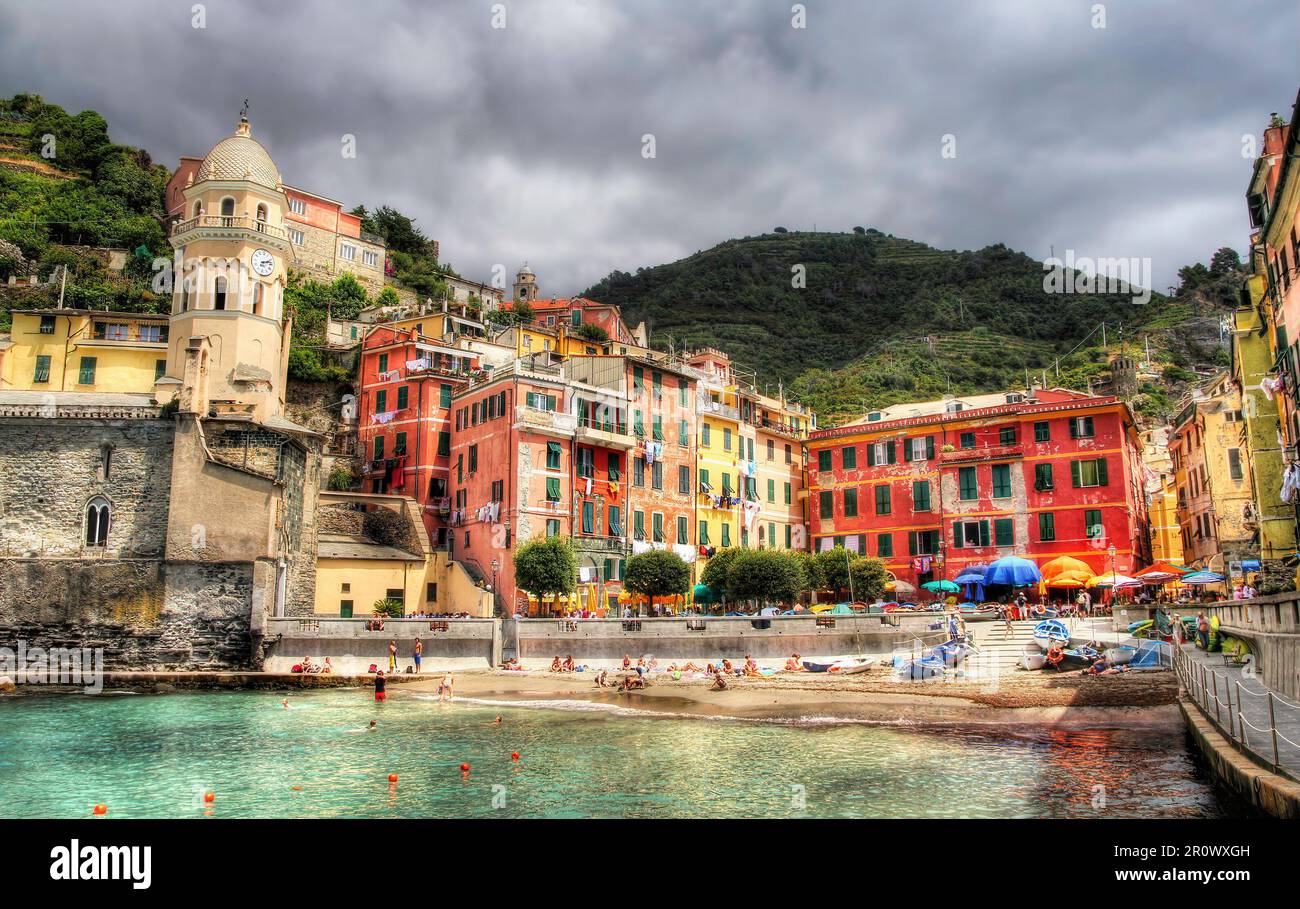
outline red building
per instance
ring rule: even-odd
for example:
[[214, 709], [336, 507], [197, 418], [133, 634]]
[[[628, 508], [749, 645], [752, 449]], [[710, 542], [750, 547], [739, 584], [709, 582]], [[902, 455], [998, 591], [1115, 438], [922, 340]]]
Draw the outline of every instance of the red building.
[[363, 489], [369, 492], [406, 494], [424, 505], [425, 524], [432, 542], [439, 546], [445, 545], [451, 508], [450, 470], [453, 431], [452, 406], [454, 396], [467, 388], [472, 378], [483, 373], [477, 355], [424, 337], [413, 328], [396, 328], [380, 325], [367, 334], [362, 345], [359, 381], [359, 440], [364, 459]]
[[894, 406], [870, 413], [856, 423], [813, 432], [808, 439], [808, 477], [813, 548], [818, 551], [840, 545], [864, 555], [880, 556], [896, 577], [913, 584], [957, 576], [967, 564], [984, 564], [1012, 554], [1042, 563], [1064, 554], [1079, 558], [1101, 573], [1114, 569], [1128, 575], [1150, 561], [1140, 442], [1133, 416], [1123, 401], [1058, 389], [1029, 392], [987, 395]]

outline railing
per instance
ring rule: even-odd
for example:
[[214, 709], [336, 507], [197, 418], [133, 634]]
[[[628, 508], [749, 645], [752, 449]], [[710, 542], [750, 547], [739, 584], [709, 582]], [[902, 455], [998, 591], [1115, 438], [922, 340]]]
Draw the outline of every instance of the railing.
[[286, 228], [272, 225], [254, 218], [242, 216], [201, 215], [178, 223], [173, 229], [170, 235], [174, 237], [192, 230], [206, 228], [229, 229], [244, 229], [285, 240], [289, 239]]
[[1250, 660], [1234, 666], [1225, 663], [1224, 672], [1190, 656], [1179, 646], [1174, 644], [1174, 667], [1184, 691], [1206, 717], [1239, 751], [1278, 774], [1300, 780], [1300, 743], [1291, 739], [1278, 728], [1278, 717], [1283, 717], [1294, 734], [1300, 727], [1300, 706], [1274, 693], [1256, 681]]
[[942, 463], [953, 463], [1023, 457], [1024, 453], [1024, 444], [1019, 442], [1008, 445], [982, 446], [976, 448], [960, 449], [952, 451], [943, 451], [938, 454], [938, 460]]
[[577, 421], [573, 414], [557, 411], [550, 411], [533, 408], [526, 405], [517, 405], [515, 409], [516, 413], [516, 428], [528, 428], [566, 433], [571, 433], [575, 430]]
[[738, 408], [730, 405], [716, 404], [706, 398], [700, 398], [697, 403], [697, 412], [700, 414], [705, 414], [729, 420], [739, 420], [739, 412]]

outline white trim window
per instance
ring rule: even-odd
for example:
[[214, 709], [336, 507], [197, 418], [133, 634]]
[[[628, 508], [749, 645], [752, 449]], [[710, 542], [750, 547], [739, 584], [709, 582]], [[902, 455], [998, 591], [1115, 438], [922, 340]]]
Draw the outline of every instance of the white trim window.
[[108, 500], [101, 496], [94, 496], [87, 505], [85, 516], [85, 534], [84, 539], [86, 547], [102, 547], [106, 546], [111, 521], [110, 506]]
[[339, 252], [340, 258], [350, 262], [355, 261], [357, 250], [355, 245], [341, 241], [339, 248]]
[[363, 264], [368, 267], [378, 267], [379, 261], [378, 253], [371, 250], [365, 250], [363, 253]]
[[139, 324], [139, 330], [140, 340], [143, 342], [158, 343], [164, 341], [163, 332], [163, 326], [159, 324]]
[[295, 198], [290, 199], [289, 207], [292, 213], [300, 215], [305, 215], [306, 209], [305, 201]]
[[303, 231], [292, 228], [288, 228], [288, 233], [292, 243], [297, 246], [303, 246], [305, 243], [305, 236]]
[[924, 437], [918, 437], [906, 440], [906, 444], [910, 444], [912, 453], [911, 461], [923, 461], [927, 460], [927, 439]]

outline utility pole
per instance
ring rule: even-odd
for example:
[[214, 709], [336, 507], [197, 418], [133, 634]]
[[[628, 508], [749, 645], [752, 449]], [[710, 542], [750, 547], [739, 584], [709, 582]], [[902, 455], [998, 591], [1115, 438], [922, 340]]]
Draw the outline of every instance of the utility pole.
[[1103, 344], [1103, 348], [1107, 348], [1106, 331], [1106, 326], [1104, 321], [1101, 325], [1102, 338]]

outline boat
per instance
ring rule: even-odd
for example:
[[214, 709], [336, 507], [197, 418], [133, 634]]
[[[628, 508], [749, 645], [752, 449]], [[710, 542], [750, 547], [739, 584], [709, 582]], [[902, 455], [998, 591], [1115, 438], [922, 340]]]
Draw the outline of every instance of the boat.
[[1035, 646], [1034, 652], [1025, 651], [1022, 655], [1018, 665], [1027, 670], [1042, 670], [1046, 662], [1046, 655]]
[[1063, 657], [1057, 668], [1062, 669], [1084, 669], [1089, 667], [1102, 656], [1099, 651], [1089, 646], [1081, 645], [1063, 651]]
[[1064, 623], [1056, 619], [1047, 619], [1037, 624], [1034, 629], [1033, 634], [1034, 641], [1046, 651], [1055, 643], [1064, 645], [1069, 643], [1070, 635], [1068, 628]]
[[942, 676], [946, 668], [941, 660], [930, 657], [911, 659], [903, 658], [895, 662], [895, 673], [904, 678], [914, 680], [922, 680]]
[[1132, 645], [1120, 643], [1106, 649], [1103, 653], [1103, 655], [1108, 665], [1121, 665], [1129, 663], [1137, 652], [1138, 648]]
[[953, 668], [960, 664], [971, 653], [973, 648], [963, 638], [954, 638], [944, 643], [937, 645], [930, 650], [930, 657], [938, 660], [949, 668]]
[[843, 675], [861, 673], [872, 667], [875, 663], [875, 659], [870, 657], [847, 659], [839, 661], [829, 667], [828, 672]]

